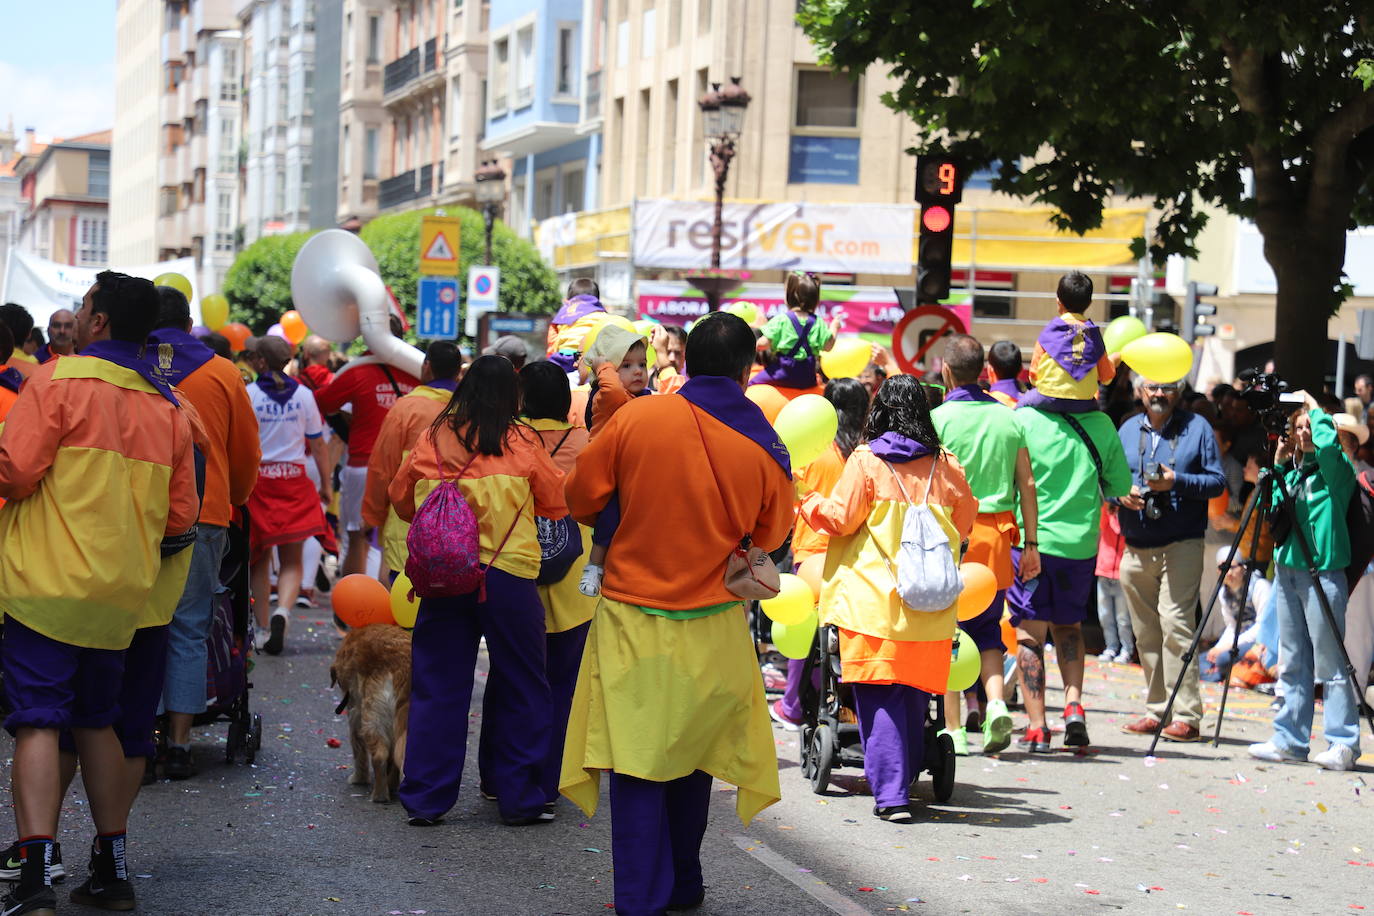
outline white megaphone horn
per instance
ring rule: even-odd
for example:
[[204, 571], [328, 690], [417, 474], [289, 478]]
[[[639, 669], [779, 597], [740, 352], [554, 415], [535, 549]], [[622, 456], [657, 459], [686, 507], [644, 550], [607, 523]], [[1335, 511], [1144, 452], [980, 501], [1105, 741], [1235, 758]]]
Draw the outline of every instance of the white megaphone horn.
[[312, 332], [336, 343], [345, 343], [361, 335], [372, 355], [350, 361], [340, 372], [371, 363], [385, 363], [418, 378], [424, 358], [423, 352], [391, 335], [387, 292], [373, 254], [359, 237], [345, 230], [329, 229], [312, 236], [300, 249], [293, 264], [291, 282], [293, 303]]

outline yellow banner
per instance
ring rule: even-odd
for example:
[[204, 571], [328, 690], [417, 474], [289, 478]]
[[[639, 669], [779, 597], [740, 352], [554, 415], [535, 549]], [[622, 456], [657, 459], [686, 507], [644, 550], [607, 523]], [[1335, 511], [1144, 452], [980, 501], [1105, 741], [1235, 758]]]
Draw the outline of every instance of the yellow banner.
[[[1135, 263], [1130, 251], [1131, 240], [1144, 234], [1147, 208], [1111, 208], [1104, 210], [1102, 226], [1081, 236], [1058, 230], [1050, 220], [1051, 208], [955, 210], [955, 237], [952, 262], [959, 265], [1022, 267], [1108, 267]], [[913, 238], [913, 263], [916, 257], [917, 245]]]

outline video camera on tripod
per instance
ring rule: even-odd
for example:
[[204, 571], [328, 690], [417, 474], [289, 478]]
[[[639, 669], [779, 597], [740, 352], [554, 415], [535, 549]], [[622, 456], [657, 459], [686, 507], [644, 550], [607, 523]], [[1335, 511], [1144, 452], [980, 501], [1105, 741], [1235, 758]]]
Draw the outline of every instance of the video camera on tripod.
[[1275, 373], [1263, 373], [1253, 369], [1248, 369], [1241, 372], [1239, 376], [1242, 386], [1238, 394], [1257, 415], [1263, 428], [1271, 435], [1282, 437], [1286, 433], [1290, 417], [1304, 404], [1300, 394], [1289, 391], [1289, 385]]

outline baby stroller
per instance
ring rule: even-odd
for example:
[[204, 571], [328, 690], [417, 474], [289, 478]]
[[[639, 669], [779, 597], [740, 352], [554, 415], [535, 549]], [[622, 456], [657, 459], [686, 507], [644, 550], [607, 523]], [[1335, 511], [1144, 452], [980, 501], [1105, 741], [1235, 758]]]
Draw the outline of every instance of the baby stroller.
[[[246, 509], [238, 509], [227, 530], [226, 550], [220, 569], [221, 590], [215, 596], [208, 641], [207, 690], [207, 709], [193, 718], [195, 727], [227, 720], [229, 725], [225, 751], [227, 763], [233, 764], [240, 755], [246, 764], [252, 764], [262, 742], [262, 716], [250, 711], [249, 692], [253, 685], [248, 678], [252, 667], [253, 635], [251, 597], [249, 581], [249, 529]], [[159, 726], [159, 757], [165, 757], [167, 734], [164, 719]]]
[[[816, 795], [825, 793], [835, 766], [863, 767], [864, 756], [850, 687], [842, 682], [837, 630], [832, 625], [819, 628], [804, 670], [800, 697], [804, 720], [800, 731], [801, 769]], [[931, 697], [924, 726], [924, 752], [920, 770], [931, 774], [935, 800], [946, 802], [953, 793], [956, 761], [953, 739], [949, 734], [938, 734], [944, 723], [943, 695]]]

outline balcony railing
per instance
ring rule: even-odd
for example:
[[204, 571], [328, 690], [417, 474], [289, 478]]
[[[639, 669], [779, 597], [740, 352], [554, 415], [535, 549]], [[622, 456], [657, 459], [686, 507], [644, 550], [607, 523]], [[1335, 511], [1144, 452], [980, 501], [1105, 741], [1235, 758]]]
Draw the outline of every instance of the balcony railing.
[[420, 53], [418, 48], [414, 48], [403, 56], [387, 64], [384, 69], [384, 77], [383, 82], [384, 94], [390, 94], [400, 89], [419, 76]]
[[436, 69], [437, 63], [437, 38], [432, 38], [424, 44], [424, 61], [423, 72], [428, 73], [432, 72]]
[[584, 120], [590, 120], [600, 117], [602, 112], [601, 101], [601, 70], [586, 73], [586, 84], [584, 108]]
[[379, 207], [384, 209], [400, 205], [415, 199], [416, 195], [415, 185], [416, 179], [415, 171], [411, 170], [380, 182], [378, 203]]

